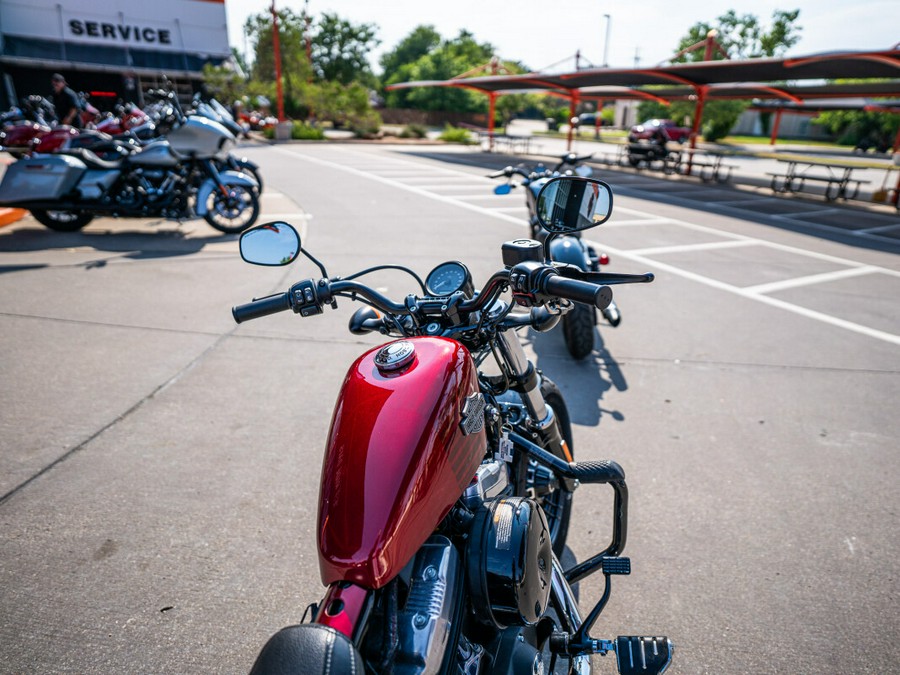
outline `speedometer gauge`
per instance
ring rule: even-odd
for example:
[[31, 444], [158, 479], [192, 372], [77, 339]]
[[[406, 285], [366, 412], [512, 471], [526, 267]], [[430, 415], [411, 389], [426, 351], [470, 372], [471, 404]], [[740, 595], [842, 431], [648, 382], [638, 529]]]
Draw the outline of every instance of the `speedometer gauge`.
[[433, 269], [426, 279], [426, 288], [429, 293], [435, 296], [447, 296], [459, 291], [464, 292], [467, 297], [471, 297], [474, 291], [471, 275], [468, 269], [461, 262], [451, 261], [442, 264]]

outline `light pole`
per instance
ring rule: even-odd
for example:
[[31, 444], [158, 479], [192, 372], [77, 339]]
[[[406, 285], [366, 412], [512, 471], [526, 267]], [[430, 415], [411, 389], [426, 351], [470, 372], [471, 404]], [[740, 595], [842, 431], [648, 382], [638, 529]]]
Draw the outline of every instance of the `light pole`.
[[610, 36], [610, 30], [611, 18], [610, 14], [605, 14], [603, 15], [606, 20], [606, 32], [604, 45], [603, 60], [603, 67], [609, 67], [608, 56], [608, 52]]
[[278, 18], [275, 6], [275, 0], [272, 0], [270, 11], [271, 11], [273, 22], [273, 46], [275, 65], [276, 88], [277, 110], [277, 117], [279, 122], [283, 122], [285, 117], [284, 113], [283, 92], [281, 74], [281, 60], [279, 34]]

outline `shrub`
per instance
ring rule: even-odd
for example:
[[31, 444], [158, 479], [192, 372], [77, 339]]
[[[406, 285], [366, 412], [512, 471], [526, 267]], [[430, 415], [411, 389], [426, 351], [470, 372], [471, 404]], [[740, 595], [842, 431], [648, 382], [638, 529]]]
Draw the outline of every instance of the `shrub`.
[[475, 143], [469, 131], [463, 128], [458, 128], [448, 124], [445, 125], [444, 129], [439, 138], [444, 141], [450, 143], [473, 144]]
[[376, 138], [380, 136], [380, 132], [382, 121], [380, 115], [375, 111], [370, 109], [361, 114], [357, 113], [349, 116], [348, 121], [348, 126], [357, 138]]
[[291, 134], [291, 138], [297, 140], [325, 140], [324, 132], [320, 129], [302, 121], [294, 121], [292, 125]]
[[406, 126], [400, 133], [400, 137], [405, 138], [416, 138], [421, 139], [427, 137], [427, 128], [423, 125], [413, 123]]

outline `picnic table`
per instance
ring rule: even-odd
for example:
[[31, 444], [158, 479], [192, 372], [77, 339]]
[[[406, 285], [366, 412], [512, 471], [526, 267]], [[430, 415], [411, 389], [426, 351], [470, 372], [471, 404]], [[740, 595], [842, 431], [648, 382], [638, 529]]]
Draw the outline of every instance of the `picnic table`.
[[532, 137], [524, 135], [513, 135], [501, 133], [493, 133], [493, 144], [490, 131], [464, 125], [460, 125], [468, 128], [472, 131], [477, 134], [480, 147], [485, 150], [491, 150], [504, 151], [514, 154], [530, 154]]
[[[691, 148], [684, 148], [678, 151], [677, 172], [682, 175], [697, 175], [705, 182], [715, 181], [721, 183], [726, 183], [730, 179], [733, 168], [738, 168], [733, 164], [725, 164], [723, 160], [727, 155], [717, 151]], [[699, 168], [699, 172], [694, 172], [695, 168]]]
[[810, 192], [809, 188], [812, 184], [825, 183], [825, 200], [830, 201], [840, 198], [844, 200], [852, 199], [857, 197], [862, 183], [869, 183], [870, 181], [853, 177], [853, 172], [867, 169], [858, 164], [829, 160], [801, 157], [778, 157], [776, 161], [786, 165], [785, 172], [766, 172], [771, 178], [770, 188], [775, 192], [785, 193]]

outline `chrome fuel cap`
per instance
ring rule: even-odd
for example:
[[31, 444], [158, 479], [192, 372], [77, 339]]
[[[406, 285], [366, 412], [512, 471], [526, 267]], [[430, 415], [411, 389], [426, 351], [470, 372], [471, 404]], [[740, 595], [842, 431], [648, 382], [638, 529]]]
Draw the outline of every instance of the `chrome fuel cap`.
[[416, 357], [414, 345], [410, 341], [401, 340], [389, 344], [382, 347], [375, 355], [374, 360], [376, 366], [381, 373], [393, 373], [406, 367], [412, 363]]

